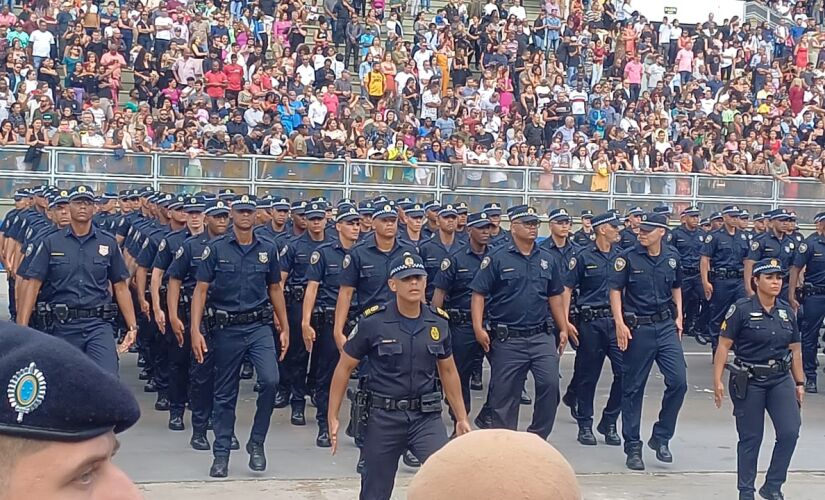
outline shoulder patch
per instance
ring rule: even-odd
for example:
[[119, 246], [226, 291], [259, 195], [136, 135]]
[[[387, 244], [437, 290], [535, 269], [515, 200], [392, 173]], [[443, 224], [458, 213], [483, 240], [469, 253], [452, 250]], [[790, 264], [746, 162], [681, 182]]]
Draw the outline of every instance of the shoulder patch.
[[180, 259], [180, 257], [182, 257], [184, 253], [184, 249], [182, 246], [176, 251], [175, 255], [175, 259]]
[[725, 315], [725, 320], [729, 319], [735, 312], [736, 310], [736, 306], [732, 304], [727, 311]]
[[159, 252], [165, 250], [167, 246], [167, 241], [165, 238], [160, 241], [158, 249]]
[[625, 259], [623, 257], [619, 257], [615, 260], [614, 265], [614, 270], [618, 272], [620, 272], [625, 269], [627, 263]]
[[708, 234], [705, 239], [705, 243], [710, 243], [712, 241], [713, 237], [712, 235]]
[[750, 247], [752, 251], [756, 251], [758, 250], [760, 245], [759, 242], [754, 240], [752, 242]]
[[142, 247], [144, 249], [148, 247], [149, 243], [149, 239], [148, 238], [143, 242]]
[[342, 268], [346, 269], [347, 268], [348, 268], [351, 263], [351, 257], [350, 255], [346, 255], [343, 260], [342, 264]]
[[385, 309], [385, 306], [381, 305], [374, 305], [367, 309], [363, 312], [363, 317], [368, 317], [375, 314], [376, 313]]
[[319, 262], [320, 258], [320, 254], [318, 251], [314, 251], [311, 255], [310, 260], [310, 264], [314, 265], [315, 264]]
[[671, 258], [668, 260], [668, 264], [672, 269], [676, 269], [677, 265], [677, 262], [675, 258]]
[[799, 253], [802, 254], [806, 253], [808, 248], [808, 246], [807, 244], [803, 242], [804, 243], [800, 243], [798, 250]]
[[490, 263], [490, 258], [489, 256], [485, 256], [480, 265], [480, 269], [484, 269], [488, 267]]
[[203, 251], [201, 256], [202, 260], [206, 260], [209, 256], [211, 252], [210, 247], [208, 246], [206, 246]]
[[285, 244], [279, 253], [279, 257], [283, 257], [286, 253], [288, 249], [288, 245], [286, 244]]
[[32, 254], [34, 247], [33, 249], [33, 244], [29, 244], [26, 249], [25, 255], [28, 257], [29, 256]]
[[441, 263], [440, 268], [442, 271], [446, 271], [450, 267], [451, 263], [449, 258], [444, 258]]
[[437, 307], [433, 309], [435, 309], [436, 313], [445, 318], [449, 320], [450, 317], [448, 312], [445, 310], [439, 307]]

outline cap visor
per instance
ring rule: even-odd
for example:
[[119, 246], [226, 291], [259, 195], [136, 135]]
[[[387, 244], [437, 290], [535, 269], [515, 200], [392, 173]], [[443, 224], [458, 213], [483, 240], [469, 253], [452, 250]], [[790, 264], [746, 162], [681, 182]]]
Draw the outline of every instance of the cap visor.
[[410, 269], [406, 269], [398, 272], [392, 275], [391, 278], [396, 279], [402, 279], [411, 276], [427, 276], [426, 270], [418, 268], [412, 268]]

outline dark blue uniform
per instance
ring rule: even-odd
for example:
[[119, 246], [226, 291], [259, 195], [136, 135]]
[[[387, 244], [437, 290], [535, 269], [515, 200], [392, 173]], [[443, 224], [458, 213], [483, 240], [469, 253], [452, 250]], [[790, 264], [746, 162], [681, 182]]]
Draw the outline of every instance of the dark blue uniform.
[[309, 356], [303, 341], [301, 325], [303, 301], [307, 281], [306, 272], [310, 264], [310, 256], [325, 240], [317, 241], [312, 239], [308, 231], [301, 235], [290, 239], [288, 243], [281, 248], [280, 256], [281, 271], [288, 273], [285, 289], [285, 294], [290, 331], [290, 347], [284, 360], [281, 381], [282, 388], [291, 393], [290, 403], [293, 410], [305, 410], [307, 391], [307, 375]]
[[595, 232], [591, 231], [587, 232], [582, 228], [574, 233], [572, 239], [574, 243], [578, 246], [587, 246], [592, 244], [595, 239]]
[[454, 236], [453, 244], [447, 247], [442, 241], [438, 232], [433, 237], [419, 245], [419, 253], [424, 263], [425, 268], [427, 272], [427, 279], [426, 296], [427, 300], [431, 300], [434, 289], [434, 283], [435, 277], [443, 260], [455, 249], [466, 244], [460, 240], [457, 232]]
[[494, 428], [517, 429], [520, 398], [528, 370], [534, 374], [536, 394], [533, 420], [528, 430], [546, 439], [552, 430], [559, 398], [559, 358], [555, 338], [551, 335], [548, 320], [550, 316], [548, 298], [562, 294], [564, 290], [560, 272], [552, 255], [545, 249], [535, 245], [529, 255], [524, 255], [511, 243], [496, 249], [481, 261], [479, 272], [470, 284], [471, 291], [490, 297], [485, 309], [491, 325], [490, 333], [492, 341], [489, 357], [491, 366], [490, 403]]
[[68, 308], [68, 316], [64, 321], [56, 317], [51, 333], [62, 338], [82, 350], [101, 366], [112, 373], [118, 373], [118, 363], [113, 326], [114, 314], [109, 319], [102, 305], [112, 303], [110, 285], [128, 279], [129, 273], [114, 237], [92, 226], [89, 234], [81, 237], [75, 236], [71, 228], [59, 231], [46, 238], [39, 246], [26, 271], [25, 278], [38, 280], [49, 286], [51, 294], [50, 305], [54, 311], [58, 305]]
[[622, 434], [626, 454], [641, 453], [640, 427], [645, 386], [654, 361], [665, 378], [665, 390], [658, 422], [653, 427], [651, 442], [655, 444], [667, 444], [674, 434], [678, 414], [687, 391], [685, 358], [672, 314], [674, 290], [681, 287], [682, 275], [678, 253], [662, 239], [661, 252], [655, 257], [649, 255], [647, 249], [640, 244], [624, 251], [615, 261], [608, 283], [611, 290], [623, 291], [622, 302], [624, 316], [635, 314], [638, 318], [635, 328], [632, 321], [625, 320], [633, 336], [623, 354]]
[[801, 333], [803, 367], [806, 379], [810, 382], [816, 383], [816, 360], [818, 344], [821, 329], [825, 326], [825, 236], [819, 233], [815, 233], [799, 244], [792, 266], [800, 270], [804, 269], [805, 282], [803, 286], [804, 299], [800, 303], [802, 311], [799, 326]]
[[638, 236], [629, 226], [624, 229], [620, 231], [620, 239], [619, 244], [620, 248], [625, 249], [633, 247], [638, 241]]
[[250, 246], [240, 245], [233, 231], [207, 244], [202, 255], [202, 261], [195, 276], [198, 282], [211, 283], [206, 306], [216, 312], [228, 314], [227, 325], [216, 324], [213, 333], [213, 350], [215, 366], [214, 423], [215, 441], [213, 451], [214, 457], [228, 457], [233, 434], [242, 360], [245, 354], [251, 359], [258, 377], [259, 389], [256, 411], [249, 442], [263, 443], [269, 428], [275, 392], [279, 377], [276, 348], [272, 330], [272, 316], [268, 293], [269, 286], [280, 282], [280, 268], [277, 245], [273, 242], [255, 236]]
[[[452, 354], [451, 337], [447, 321], [438, 311], [422, 305], [420, 317], [414, 319], [402, 317], [394, 301], [365, 314], [344, 345], [345, 354], [359, 360], [369, 356], [370, 372], [365, 389], [372, 394], [372, 404], [367, 425], [363, 451], [365, 463], [360, 495], [360, 500], [388, 500], [391, 496], [399, 458], [407, 447], [422, 463], [447, 442], [447, 434], [441, 419], [440, 405], [437, 411], [424, 412], [414, 406], [423, 396], [437, 394], [437, 361], [450, 358]], [[397, 408], [399, 400], [410, 402], [414, 409], [388, 409], [387, 406]], [[388, 400], [397, 403], [387, 405]]]
[[737, 301], [728, 311], [721, 330], [721, 336], [731, 339], [736, 353], [734, 364], [747, 367], [751, 365], [773, 365], [774, 369], [769, 369], [759, 376], [750, 375], [744, 395], [736, 391], [733, 373], [730, 382], [730, 391], [739, 439], [737, 447], [737, 475], [740, 498], [753, 498], [759, 452], [764, 432], [765, 410], [769, 414], [776, 430], [776, 442], [766, 475], [763, 489], [770, 492], [779, 491], [786, 478], [789, 465], [797, 442], [801, 421], [800, 409], [795, 398], [795, 383], [789, 371], [789, 345], [801, 342], [795, 315], [787, 303], [778, 298], [772, 311], [765, 311], [757, 295]]
[[705, 234], [700, 228], [689, 230], [684, 224], [672, 230], [672, 243], [679, 254], [681, 260], [683, 277], [682, 286], [682, 291], [684, 331], [687, 335], [694, 336], [698, 334], [705, 335], [706, 328], [700, 321], [700, 313], [704, 302], [704, 292], [700, 272], [700, 253], [704, 244]]
[[490, 248], [495, 248], [504, 244], [511, 242], [510, 232], [504, 229], [500, 229], [500, 231], [495, 235], [491, 234], [490, 239], [488, 244]]
[[708, 328], [710, 332], [713, 348], [715, 350], [722, 321], [729, 306], [739, 299], [745, 296], [743, 279], [744, 265], [744, 260], [747, 254], [749, 242], [745, 233], [737, 229], [731, 235], [724, 226], [707, 234], [701, 252], [701, 256], [710, 258], [708, 278], [713, 286], [713, 292], [708, 304]]
[[452, 337], [452, 346], [461, 385], [465, 408], [469, 414], [471, 407], [470, 381], [474, 368], [483, 362], [484, 353], [474, 334], [471, 317], [471, 302], [472, 292], [470, 284], [478, 271], [482, 261], [489, 252], [487, 248], [482, 254], [476, 254], [468, 244], [456, 249], [443, 259], [433, 282], [434, 288], [443, 290], [445, 294], [444, 308], [450, 315], [449, 321]]
[[320, 429], [328, 430], [328, 409], [330, 385], [334, 371], [339, 359], [339, 352], [333, 336], [334, 314], [343, 268], [343, 262], [349, 252], [341, 244], [340, 239], [318, 246], [310, 257], [310, 264], [306, 272], [307, 281], [319, 283], [315, 306], [313, 326], [316, 330], [316, 340], [312, 352], [317, 354], [316, 393], [315, 398], [317, 406], [316, 420]]
[[[2, 233], [4, 237], [11, 238], [9, 234], [12, 224], [18, 217], [21, 210], [16, 208], [13, 208], [7, 212], [0, 226], [0, 233]], [[7, 274], [10, 319], [13, 323], [16, 319], [15, 285], [15, 278], [11, 274]]]
[[[153, 383], [158, 393], [159, 401], [168, 399], [169, 376], [168, 349], [164, 333], [160, 332], [156, 322], [142, 314], [138, 314], [139, 318], [139, 330], [146, 342], [147, 355], [146, 359]], [[149, 292], [152, 265], [160, 247], [165, 244], [165, 239], [171, 232], [169, 227], [158, 223], [153, 223], [140, 232], [143, 240], [135, 259], [136, 264], [140, 267], [147, 269], [147, 286], [145, 300], [151, 303]]]
[[615, 327], [610, 311], [608, 280], [614, 259], [621, 253], [616, 244], [606, 253], [601, 251], [593, 244], [588, 244], [577, 252], [569, 261], [566, 285], [572, 289], [578, 288], [578, 295], [575, 303], [578, 313], [579, 342], [576, 354], [577, 383], [574, 392], [576, 396], [576, 414], [579, 425], [591, 428], [593, 421], [595, 392], [601, 372], [605, 357], [610, 359], [613, 379], [608, 400], [598, 427], [602, 431], [616, 424], [621, 409], [622, 389], [622, 355], [617, 343]]
[[415, 249], [399, 241], [390, 252], [386, 253], [379, 250], [376, 245], [375, 235], [371, 234], [352, 248], [348, 257], [342, 263], [342, 271], [340, 285], [353, 287], [357, 293], [358, 309], [361, 312], [372, 306], [382, 304], [390, 300], [393, 295], [388, 287], [389, 267], [392, 260], [405, 252], [415, 252]]
[[749, 250], [747, 254], [746, 259], [754, 263], [763, 259], [772, 258], [779, 260], [783, 270], [786, 270], [783, 276], [783, 284], [780, 298], [786, 301], [789, 299], [788, 290], [789, 285], [787, 271], [792, 265], [797, 246], [797, 242], [793, 237], [783, 234], [779, 237], [772, 231], [767, 231], [753, 238], [750, 242]]

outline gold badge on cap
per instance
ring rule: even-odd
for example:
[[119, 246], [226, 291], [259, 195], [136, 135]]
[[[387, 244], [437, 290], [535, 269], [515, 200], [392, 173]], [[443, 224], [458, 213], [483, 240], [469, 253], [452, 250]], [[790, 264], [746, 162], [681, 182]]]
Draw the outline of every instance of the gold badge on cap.
[[770, 264], [772, 266], [777, 267], [780, 265], [778, 260], [776, 259], [771, 259]]
[[409, 256], [404, 259], [404, 264], [406, 267], [410, 267], [414, 266], [414, 259], [410, 256]]
[[85, 193], [87, 191], [85, 187], [86, 186], [80, 186], [77, 188], [77, 192], [80, 193]]

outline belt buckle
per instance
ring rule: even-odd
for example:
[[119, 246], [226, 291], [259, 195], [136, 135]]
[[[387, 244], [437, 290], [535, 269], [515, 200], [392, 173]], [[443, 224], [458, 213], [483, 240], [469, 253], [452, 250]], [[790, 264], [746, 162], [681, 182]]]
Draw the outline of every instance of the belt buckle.
[[409, 400], [402, 400], [397, 402], [396, 403], [396, 408], [403, 411], [405, 410], [409, 410], [410, 406], [411, 406]]

